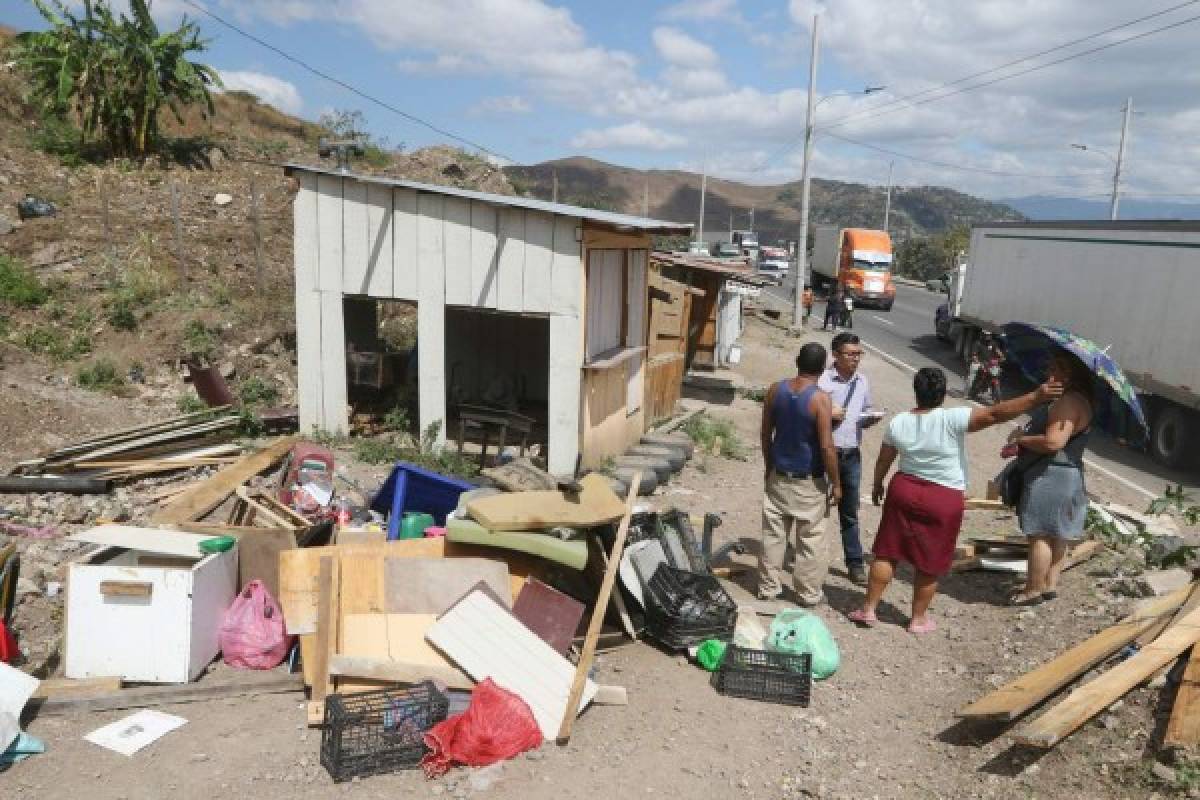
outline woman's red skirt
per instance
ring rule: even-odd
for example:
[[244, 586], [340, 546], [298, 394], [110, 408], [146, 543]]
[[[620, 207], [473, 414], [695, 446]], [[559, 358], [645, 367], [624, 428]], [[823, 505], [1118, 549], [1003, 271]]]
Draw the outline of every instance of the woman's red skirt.
[[891, 480], [884, 503], [881, 522], [872, 549], [874, 556], [888, 560], [908, 562], [920, 572], [934, 576], [945, 575], [952, 566], [956, 544], [964, 513], [964, 492], [898, 471]]

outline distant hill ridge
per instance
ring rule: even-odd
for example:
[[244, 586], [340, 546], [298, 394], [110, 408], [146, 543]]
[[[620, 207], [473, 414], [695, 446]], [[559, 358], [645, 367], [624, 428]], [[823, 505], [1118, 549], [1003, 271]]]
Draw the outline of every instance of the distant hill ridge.
[[[644, 195], [648, 195], [648, 214], [652, 217], [682, 222], [697, 222], [701, 177], [698, 173], [674, 170], [637, 170], [583, 157], [573, 157], [526, 166], [506, 167], [505, 172], [517, 192], [545, 199], [551, 198], [554, 173], [558, 173], [559, 201], [633, 214], [642, 214]], [[800, 182], [759, 186], [709, 177], [705, 207], [705, 233], [729, 230], [731, 210], [734, 230], [750, 227], [750, 209], [754, 208], [754, 226], [763, 242], [769, 244], [796, 238], [799, 219]], [[938, 233], [960, 224], [1023, 220], [1023, 216], [1013, 208], [943, 187], [893, 187], [889, 232], [898, 240]], [[823, 179], [812, 180], [812, 223], [829, 223], [852, 227], [880, 228], [883, 220], [885, 188]]]

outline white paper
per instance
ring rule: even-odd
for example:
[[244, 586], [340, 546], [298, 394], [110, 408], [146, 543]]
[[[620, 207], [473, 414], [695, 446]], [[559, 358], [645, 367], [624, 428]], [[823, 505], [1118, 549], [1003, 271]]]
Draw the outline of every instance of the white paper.
[[328, 486], [322, 486], [315, 482], [307, 482], [302, 485], [303, 490], [307, 493], [323, 508], [328, 506], [332, 500], [333, 490], [332, 485]]
[[[18, 721], [26, 704], [40, 683], [37, 678], [0, 662], [0, 714], [10, 715], [14, 721]], [[9, 726], [0, 726], [0, 752], [4, 751], [16, 737], [17, 733], [10, 730]]]
[[131, 756], [167, 733], [178, 728], [187, 723], [187, 719], [152, 710], [144, 710], [91, 732], [84, 737], [88, 741], [127, 756]]

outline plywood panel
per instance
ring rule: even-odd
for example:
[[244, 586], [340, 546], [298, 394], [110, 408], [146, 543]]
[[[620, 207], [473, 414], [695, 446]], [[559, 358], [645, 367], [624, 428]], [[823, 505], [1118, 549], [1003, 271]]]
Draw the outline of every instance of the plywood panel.
[[425, 431], [436, 422], [439, 428], [436, 444], [444, 443], [446, 435], [445, 312], [445, 284], [444, 197], [439, 195], [421, 192], [418, 196], [418, 260], [419, 280], [417, 325], [418, 345], [419, 418], [421, 431]]
[[319, 236], [318, 244], [319, 262], [317, 277], [317, 288], [322, 291], [341, 292], [343, 284], [343, 177], [322, 174], [317, 176], [318, 197], [317, 201]]
[[547, 313], [552, 310], [552, 265], [554, 257], [554, 238], [555, 216], [530, 211], [526, 215], [525, 240], [524, 298], [524, 312]]
[[345, 294], [364, 294], [366, 290], [369, 252], [369, 236], [367, 206], [367, 184], [353, 179], [343, 179], [343, 274], [342, 287]]
[[320, 427], [331, 433], [343, 434], [348, 431], [348, 412], [343, 297], [340, 290], [320, 293], [321, 365], [321, 383], [323, 412]]
[[581, 388], [583, 349], [580, 320], [576, 317], [555, 314], [550, 317], [549, 366], [549, 388], [547, 404], [548, 452], [548, 469], [554, 475], [574, 475], [580, 442]]
[[[575, 671], [573, 665], [534, 634], [484, 592], [475, 591], [439, 619], [428, 631], [426, 638], [478, 682], [490, 677], [496, 684], [517, 694], [529, 705], [546, 739], [554, 739], [563, 718]], [[587, 679], [578, 711], [584, 709], [596, 694], [597, 686]]]
[[551, 271], [552, 312], [567, 316], [578, 317], [581, 313], [584, 284], [581, 252], [581, 245], [578, 238], [579, 221], [568, 217], [555, 217], [553, 249], [554, 253]]
[[300, 188], [294, 199], [293, 206], [294, 223], [293, 236], [296, 293], [316, 288], [319, 265], [318, 250], [317, 180], [315, 174], [301, 172], [296, 174]]
[[524, 209], [504, 207], [500, 210], [499, 249], [497, 273], [497, 309], [507, 311], [521, 311], [523, 307], [525, 252], [525, 213]]
[[301, 430], [307, 431], [319, 424], [323, 414], [321, 387], [320, 337], [319, 319], [320, 309], [319, 296], [316, 291], [319, 266], [319, 230], [317, 210], [318, 201], [316, 175], [309, 173], [297, 173], [300, 189], [294, 201], [294, 244], [296, 336], [297, 342], [297, 400]]
[[393, 238], [394, 223], [392, 202], [393, 192], [391, 188], [371, 183], [368, 188], [367, 227], [369, 246], [366, 287], [364, 293], [376, 298], [389, 298], [393, 296], [394, 273], [393, 260], [394, 243]]
[[445, 304], [463, 306], [472, 304], [471, 285], [472, 232], [471, 227], [471, 202], [467, 199], [455, 197], [446, 197], [444, 205], [445, 281]]
[[472, 304], [477, 307], [486, 308], [495, 308], [497, 304], [497, 276], [499, 249], [497, 236], [499, 220], [499, 208], [485, 203], [475, 201], [471, 203], [472, 246], [471, 259], [471, 290]]
[[[431, 675], [445, 671], [460, 672], [453, 664], [426, 641], [425, 635], [438, 618], [432, 614], [344, 614], [342, 624], [342, 635], [338, 653], [343, 656], [374, 661], [400, 662], [417, 667], [429, 666]], [[389, 685], [393, 682], [346, 678], [337, 679], [337, 690], [341, 693], [351, 693], [376, 689]]]
[[394, 189], [392, 193], [393, 205], [393, 287], [394, 297], [407, 300], [417, 300], [419, 282], [417, 256], [418, 247], [417, 226], [417, 194], [415, 190], [407, 189]]
[[503, 562], [486, 559], [455, 558], [451, 559], [385, 559], [383, 573], [383, 589], [387, 612], [441, 614], [450, 608], [478, 584], [485, 583], [506, 605], [510, 605], [508, 568]]

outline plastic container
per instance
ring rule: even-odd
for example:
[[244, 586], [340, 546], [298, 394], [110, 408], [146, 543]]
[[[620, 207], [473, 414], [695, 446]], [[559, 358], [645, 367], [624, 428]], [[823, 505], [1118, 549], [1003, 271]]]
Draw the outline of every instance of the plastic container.
[[782, 704], [808, 707], [810, 702], [812, 679], [810, 654], [790, 654], [742, 648], [732, 644], [726, 648], [722, 663], [711, 679], [713, 686], [720, 694]]
[[399, 539], [401, 522], [405, 511], [418, 511], [433, 515], [434, 521], [430, 525], [444, 525], [448, 514], [456, 509], [461, 493], [478, 487], [467, 481], [426, 470], [406, 462], [398, 462], [372, 501], [370, 509], [389, 515], [387, 539]]
[[434, 520], [432, 515], [424, 512], [416, 511], [408, 511], [403, 513], [399, 532], [398, 539], [410, 539], [423, 538], [425, 529], [434, 526]]
[[430, 681], [399, 691], [389, 689], [346, 695], [334, 694], [326, 698], [320, 753], [321, 762], [336, 783], [353, 778], [415, 768], [428, 751], [424, 741], [424, 733], [447, 716], [449, 705], [447, 698]]
[[737, 613], [736, 604], [720, 585], [717, 578], [674, 568], [667, 563], [661, 563], [644, 589], [646, 630], [650, 636], [669, 648], [682, 650], [708, 639], [731, 640], [736, 623]]

